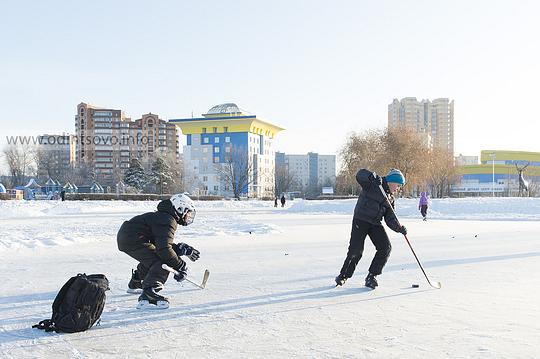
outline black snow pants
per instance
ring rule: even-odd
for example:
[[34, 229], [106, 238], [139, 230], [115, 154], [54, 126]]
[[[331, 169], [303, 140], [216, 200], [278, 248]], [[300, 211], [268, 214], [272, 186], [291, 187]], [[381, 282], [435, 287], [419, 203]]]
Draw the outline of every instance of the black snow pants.
[[143, 279], [142, 285], [144, 289], [152, 287], [155, 288], [161, 287], [166, 281], [170, 272], [162, 268], [162, 261], [157, 255], [153, 244], [148, 243], [148, 245], [132, 251], [124, 252], [138, 261], [137, 270], [139, 274], [139, 278]]
[[369, 272], [375, 275], [380, 275], [389, 257], [391, 250], [391, 243], [382, 224], [373, 224], [357, 219], [353, 219], [350, 242], [347, 255], [340, 273], [345, 278], [351, 278], [357, 265], [363, 254], [365, 239], [368, 234], [376, 249], [376, 253], [369, 268]]
[[421, 209], [420, 209], [422, 217], [426, 217], [427, 215], [428, 206], [426, 205], [421, 205]]

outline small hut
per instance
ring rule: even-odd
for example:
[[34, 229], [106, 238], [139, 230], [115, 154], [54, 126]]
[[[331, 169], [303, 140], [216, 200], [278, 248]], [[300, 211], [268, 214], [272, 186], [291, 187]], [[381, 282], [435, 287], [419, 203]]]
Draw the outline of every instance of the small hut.
[[104, 190], [102, 186], [97, 182], [93, 182], [92, 186], [90, 188], [90, 192], [92, 193], [96, 193], [103, 194], [104, 192]]

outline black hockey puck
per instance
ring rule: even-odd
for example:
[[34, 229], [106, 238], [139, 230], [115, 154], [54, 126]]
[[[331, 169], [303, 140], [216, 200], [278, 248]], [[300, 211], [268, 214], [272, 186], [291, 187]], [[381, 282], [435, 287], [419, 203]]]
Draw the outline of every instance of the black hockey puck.
[[412, 288], [419, 288], [419, 285], [417, 284], [412, 284]]

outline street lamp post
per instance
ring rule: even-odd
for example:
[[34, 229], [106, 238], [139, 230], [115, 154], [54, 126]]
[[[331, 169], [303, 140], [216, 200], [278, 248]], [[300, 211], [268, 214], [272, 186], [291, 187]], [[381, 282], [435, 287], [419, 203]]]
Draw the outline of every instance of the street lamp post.
[[491, 157], [492, 163], [492, 197], [495, 197], [495, 183], [494, 170], [494, 166], [495, 158], [496, 154], [494, 153], [490, 153], [489, 156]]

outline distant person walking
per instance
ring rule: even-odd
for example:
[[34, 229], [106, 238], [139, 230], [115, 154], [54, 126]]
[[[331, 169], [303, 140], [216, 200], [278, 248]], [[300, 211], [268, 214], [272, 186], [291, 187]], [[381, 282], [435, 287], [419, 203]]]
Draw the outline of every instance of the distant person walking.
[[278, 207], [278, 197], [275, 197], [274, 203], [274, 207]]
[[65, 201], [65, 196], [66, 192], [63, 188], [62, 191], [61, 190], [60, 195], [61, 201]]
[[419, 203], [419, 207], [418, 207], [420, 211], [424, 221], [428, 220], [427, 219], [427, 212], [429, 203], [426, 192], [421, 192], [420, 197]]
[[286, 202], [285, 196], [286, 195], [282, 194], [281, 199], [281, 207], [284, 207]]

